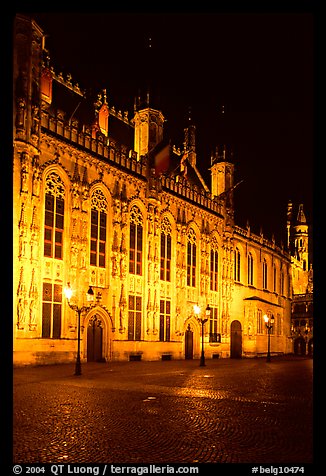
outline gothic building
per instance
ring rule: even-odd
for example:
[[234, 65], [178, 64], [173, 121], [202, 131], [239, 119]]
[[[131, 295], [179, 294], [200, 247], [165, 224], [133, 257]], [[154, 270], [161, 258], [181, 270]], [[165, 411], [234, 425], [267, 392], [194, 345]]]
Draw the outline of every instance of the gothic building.
[[[101, 91], [95, 101], [89, 101], [73, 79], [55, 71], [45, 46], [45, 34], [34, 20], [17, 14], [14, 27], [13, 180], [13, 345], [15, 365], [74, 361], [78, 342], [82, 361], [146, 360], [199, 358], [203, 338], [206, 358], [258, 356], [267, 353], [267, 333], [264, 316], [275, 317], [270, 337], [272, 354], [292, 353], [291, 310], [294, 287], [309, 277], [308, 258], [303, 250], [309, 240], [304, 228], [289, 227], [289, 244], [284, 248], [251, 231], [249, 225], [244, 229], [234, 223], [234, 164], [226, 148], [218, 148], [211, 158], [211, 185], [206, 184], [197, 166], [196, 127], [191, 123], [185, 128], [183, 147], [176, 147], [164, 136], [164, 114], [147, 103], [135, 103], [133, 118], [111, 105], [106, 91]], [[204, 318], [208, 307], [207, 322], [202, 326], [198, 318]], [[70, 300], [64, 294], [68, 288], [72, 293]], [[90, 294], [95, 297], [91, 303], [86, 300]]]

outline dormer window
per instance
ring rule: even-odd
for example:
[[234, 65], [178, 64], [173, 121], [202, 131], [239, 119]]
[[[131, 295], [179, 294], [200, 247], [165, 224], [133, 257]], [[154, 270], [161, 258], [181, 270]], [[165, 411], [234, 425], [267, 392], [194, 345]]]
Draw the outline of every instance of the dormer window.
[[108, 126], [109, 110], [107, 105], [105, 104], [103, 104], [100, 109], [98, 115], [98, 120], [100, 131], [106, 136], [108, 136]]

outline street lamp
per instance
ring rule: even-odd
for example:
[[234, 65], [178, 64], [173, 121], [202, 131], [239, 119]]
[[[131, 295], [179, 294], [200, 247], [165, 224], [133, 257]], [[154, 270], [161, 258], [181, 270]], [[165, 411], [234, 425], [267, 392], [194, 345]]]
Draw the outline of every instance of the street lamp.
[[268, 331], [268, 348], [267, 357], [266, 361], [269, 362], [271, 361], [270, 348], [270, 338], [271, 330], [273, 326], [274, 322], [274, 318], [273, 313], [271, 316], [267, 316], [266, 313], [263, 317]]
[[199, 322], [201, 323], [202, 327], [202, 345], [200, 361], [200, 366], [205, 366], [205, 362], [204, 345], [204, 324], [209, 320], [211, 312], [211, 309], [209, 305], [207, 305], [205, 313], [206, 318], [199, 317], [201, 311], [199, 306], [198, 305], [194, 305], [194, 311]]
[[75, 304], [71, 304], [70, 300], [72, 296], [73, 292], [72, 288], [70, 287], [70, 283], [68, 282], [67, 286], [64, 290], [68, 303], [70, 308], [77, 312], [78, 317], [77, 332], [78, 330], [77, 341], [77, 353], [75, 369], [75, 375], [78, 376], [82, 374], [81, 370], [80, 347], [80, 342], [81, 338], [80, 334], [81, 330], [81, 314], [86, 311], [90, 309], [91, 305], [94, 300], [94, 291], [90, 285], [86, 295], [87, 297], [87, 301], [91, 304], [85, 305], [79, 306]]

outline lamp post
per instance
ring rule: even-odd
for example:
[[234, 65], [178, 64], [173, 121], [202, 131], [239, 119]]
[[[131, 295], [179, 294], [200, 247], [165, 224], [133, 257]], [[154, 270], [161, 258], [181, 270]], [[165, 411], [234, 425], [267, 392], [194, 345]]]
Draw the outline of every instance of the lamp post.
[[[80, 356], [81, 324], [81, 314], [86, 311], [90, 309], [91, 305], [85, 305], [79, 306], [75, 304], [71, 304], [70, 300], [72, 296], [73, 292], [69, 282], [64, 290], [68, 303], [69, 307], [75, 311], [78, 316], [77, 331], [77, 352], [75, 368], [75, 375], [77, 376], [81, 375], [81, 361]], [[87, 301], [91, 304], [94, 300], [94, 291], [90, 285], [87, 294]]]
[[267, 316], [266, 313], [263, 317], [268, 331], [268, 349], [266, 361], [269, 362], [271, 361], [270, 348], [270, 338], [271, 330], [273, 326], [274, 322], [274, 318], [273, 313], [271, 316]]
[[194, 305], [194, 311], [196, 315], [198, 320], [201, 324], [202, 328], [202, 345], [200, 361], [200, 366], [205, 366], [205, 362], [204, 345], [204, 324], [209, 320], [211, 312], [211, 309], [209, 305], [207, 305], [205, 313], [206, 318], [200, 317], [200, 308], [198, 305]]

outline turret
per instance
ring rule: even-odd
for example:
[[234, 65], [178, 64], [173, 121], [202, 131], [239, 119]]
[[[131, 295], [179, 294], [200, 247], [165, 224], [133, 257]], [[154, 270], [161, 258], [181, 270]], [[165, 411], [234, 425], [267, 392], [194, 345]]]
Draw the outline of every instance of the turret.
[[26, 141], [37, 147], [40, 133], [41, 99], [42, 64], [44, 45], [44, 33], [34, 21], [27, 17], [21, 15], [17, 15], [15, 21], [14, 37], [13, 72], [13, 83], [14, 91], [13, 118], [14, 122], [13, 126], [14, 136], [16, 139]]
[[141, 156], [148, 154], [153, 148], [163, 140], [163, 131], [164, 117], [161, 112], [148, 106], [145, 109], [135, 110], [134, 123], [135, 130], [134, 135], [134, 149], [137, 153], [138, 161]]
[[218, 197], [223, 193], [228, 191], [232, 189], [234, 184], [234, 165], [231, 161], [232, 153], [227, 151], [225, 145], [220, 148], [216, 147], [215, 152], [211, 156], [211, 191], [212, 195]]
[[293, 227], [293, 234], [294, 250], [295, 256], [298, 260], [302, 262], [304, 271], [308, 271], [309, 268], [308, 263], [309, 258], [308, 257], [308, 227], [303, 209], [303, 204], [300, 203], [297, 216], [296, 221]]

